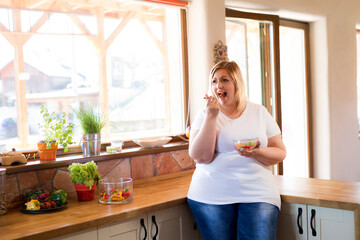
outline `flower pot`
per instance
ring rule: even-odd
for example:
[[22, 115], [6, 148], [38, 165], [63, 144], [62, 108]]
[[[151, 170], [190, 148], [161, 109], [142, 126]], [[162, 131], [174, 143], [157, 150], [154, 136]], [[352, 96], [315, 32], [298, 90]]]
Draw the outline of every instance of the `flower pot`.
[[78, 201], [89, 201], [94, 199], [96, 186], [96, 181], [91, 188], [87, 186], [84, 184], [74, 184], [76, 192], [77, 192]]
[[83, 134], [82, 140], [82, 144], [81, 144], [84, 158], [85, 157], [94, 156], [96, 156], [100, 155], [101, 145], [101, 134], [99, 133], [95, 133], [97, 134]]
[[55, 160], [56, 160], [56, 156], [58, 145], [57, 143], [51, 143], [50, 148], [47, 148], [47, 144], [45, 143], [40, 143], [42, 142], [38, 143], [37, 143], [39, 155], [40, 155], [40, 160], [46, 161]]

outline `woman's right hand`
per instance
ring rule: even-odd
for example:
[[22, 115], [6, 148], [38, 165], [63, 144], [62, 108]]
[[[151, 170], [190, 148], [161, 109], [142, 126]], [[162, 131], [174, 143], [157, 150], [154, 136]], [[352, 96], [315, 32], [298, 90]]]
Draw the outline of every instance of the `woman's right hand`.
[[217, 117], [219, 113], [220, 109], [220, 104], [217, 99], [217, 98], [213, 96], [208, 96], [206, 93], [204, 98], [205, 98], [207, 102], [206, 105], [206, 115], [209, 117]]

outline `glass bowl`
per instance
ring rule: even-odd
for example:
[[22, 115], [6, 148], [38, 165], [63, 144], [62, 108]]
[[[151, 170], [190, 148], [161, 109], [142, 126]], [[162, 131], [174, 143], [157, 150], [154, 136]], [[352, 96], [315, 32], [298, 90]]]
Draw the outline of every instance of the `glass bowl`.
[[99, 184], [99, 202], [105, 204], [118, 204], [125, 203], [133, 200], [133, 182], [132, 178], [120, 178], [118, 179], [102, 179]]
[[255, 148], [258, 142], [258, 138], [254, 138], [250, 139], [247, 139], [233, 140], [234, 146], [237, 149], [242, 150], [246, 149], [247, 150], [251, 150]]

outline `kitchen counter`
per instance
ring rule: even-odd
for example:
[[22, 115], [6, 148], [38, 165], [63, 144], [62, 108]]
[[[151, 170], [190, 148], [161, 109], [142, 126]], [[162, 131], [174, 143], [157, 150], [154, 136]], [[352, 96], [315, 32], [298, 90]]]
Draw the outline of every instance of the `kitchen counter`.
[[[134, 182], [134, 190], [133, 201], [128, 203], [117, 205], [105, 205], [98, 203], [97, 195], [95, 200], [87, 202], [79, 202], [75, 199], [70, 199], [67, 206], [64, 210], [46, 214], [25, 214], [17, 209], [10, 209], [6, 215], [0, 216], [0, 233], [1, 239], [46, 239], [96, 227], [105, 224], [127, 219], [154, 211], [165, 209], [186, 203], [186, 197], [193, 170], [189, 170], [176, 173], [138, 180]], [[355, 229], [360, 229], [360, 183], [354, 182], [347, 182], [327, 180], [285, 177], [281, 176], [275, 176], [277, 182], [280, 190], [282, 201], [292, 203], [299, 203], [325, 207], [336, 208], [355, 211]]]

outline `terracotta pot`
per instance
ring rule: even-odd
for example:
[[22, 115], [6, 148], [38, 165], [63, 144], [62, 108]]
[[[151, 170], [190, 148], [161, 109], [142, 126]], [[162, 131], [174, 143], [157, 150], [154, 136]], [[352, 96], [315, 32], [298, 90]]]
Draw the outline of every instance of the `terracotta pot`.
[[39, 153], [40, 157], [40, 161], [41, 160], [45, 161], [56, 160], [56, 156], [58, 145], [57, 143], [51, 143], [50, 148], [47, 149], [47, 144], [45, 143], [37, 143]]
[[96, 181], [91, 188], [92, 189], [84, 184], [74, 184], [76, 192], [77, 192], [78, 201], [89, 201], [94, 199], [96, 186]]

